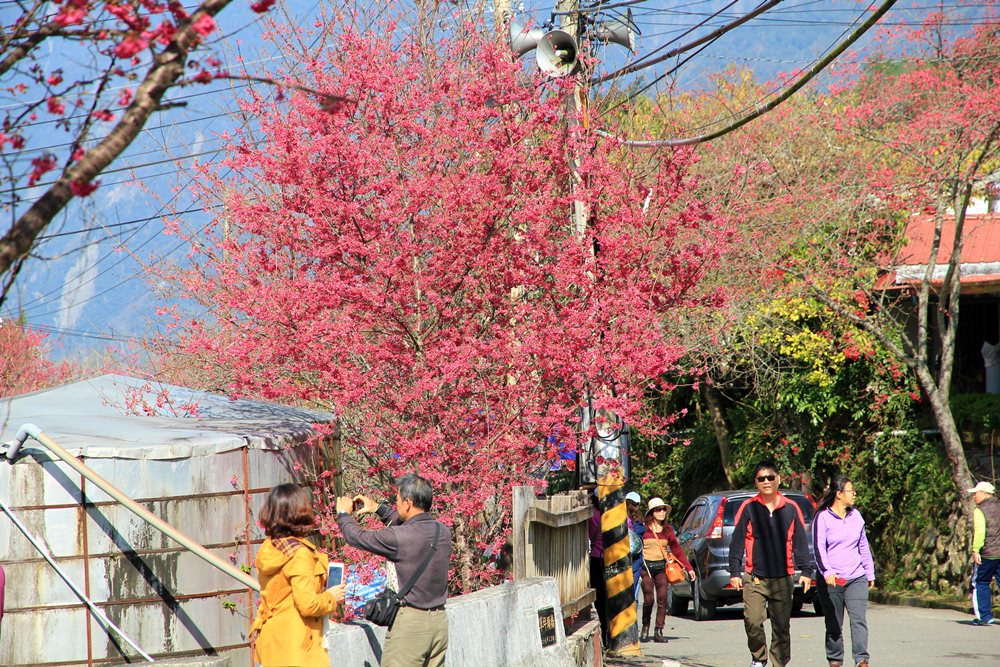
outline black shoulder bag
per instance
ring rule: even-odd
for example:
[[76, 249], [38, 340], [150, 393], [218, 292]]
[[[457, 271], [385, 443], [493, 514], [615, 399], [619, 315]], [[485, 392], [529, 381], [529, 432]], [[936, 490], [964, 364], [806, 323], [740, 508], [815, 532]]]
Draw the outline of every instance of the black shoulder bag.
[[429, 551], [418, 569], [407, 583], [398, 593], [390, 588], [386, 588], [371, 600], [365, 603], [364, 610], [364, 615], [367, 620], [377, 625], [391, 627], [405, 596], [423, 573], [436, 550], [440, 531], [440, 524], [436, 522], [435, 535]]

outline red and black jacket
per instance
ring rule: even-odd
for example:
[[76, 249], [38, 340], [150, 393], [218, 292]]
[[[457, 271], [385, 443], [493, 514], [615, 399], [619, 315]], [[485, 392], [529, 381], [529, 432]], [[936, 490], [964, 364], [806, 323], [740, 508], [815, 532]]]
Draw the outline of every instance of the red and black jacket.
[[814, 569], [809, 554], [808, 539], [801, 510], [796, 503], [787, 500], [782, 494], [778, 493], [778, 504], [772, 514], [759, 495], [745, 501], [737, 511], [734, 528], [729, 550], [729, 571], [731, 577], [739, 577], [744, 570], [743, 559], [746, 554], [746, 573], [765, 578], [788, 576], [793, 574], [797, 568], [802, 575], [812, 578]]

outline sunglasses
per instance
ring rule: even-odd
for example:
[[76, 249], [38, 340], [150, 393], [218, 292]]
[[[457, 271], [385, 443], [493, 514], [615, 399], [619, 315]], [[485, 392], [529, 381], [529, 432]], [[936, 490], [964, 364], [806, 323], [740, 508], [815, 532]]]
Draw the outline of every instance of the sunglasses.
[[761, 475], [756, 477], [756, 482], [766, 482], [764, 481], [772, 482], [776, 479], [777, 475], [773, 474], [767, 475]]

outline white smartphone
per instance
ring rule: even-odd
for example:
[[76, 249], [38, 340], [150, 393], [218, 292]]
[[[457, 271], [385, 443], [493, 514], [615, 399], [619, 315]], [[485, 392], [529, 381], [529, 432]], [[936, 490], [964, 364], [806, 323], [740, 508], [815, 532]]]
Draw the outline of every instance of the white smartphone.
[[327, 587], [337, 586], [344, 582], [344, 569], [345, 567], [343, 563], [331, 562], [328, 567], [328, 574]]

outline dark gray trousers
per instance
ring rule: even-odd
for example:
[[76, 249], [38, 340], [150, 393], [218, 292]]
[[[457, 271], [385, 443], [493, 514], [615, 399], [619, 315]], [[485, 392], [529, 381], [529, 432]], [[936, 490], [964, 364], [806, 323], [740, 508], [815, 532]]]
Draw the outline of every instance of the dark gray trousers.
[[846, 586], [829, 586], [823, 578], [817, 577], [817, 592], [824, 610], [826, 630], [825, 641], [827, 660], [843, 662], [844, 656], [843, 624], [845, 607], [849, 616], [851, 633], [852, 655], [855, 664], [871, 659], [868, 652], [868, 631], [866, 619], [868, 596], [868, 582], [865, 576], [860, 576], [847, 582]]

